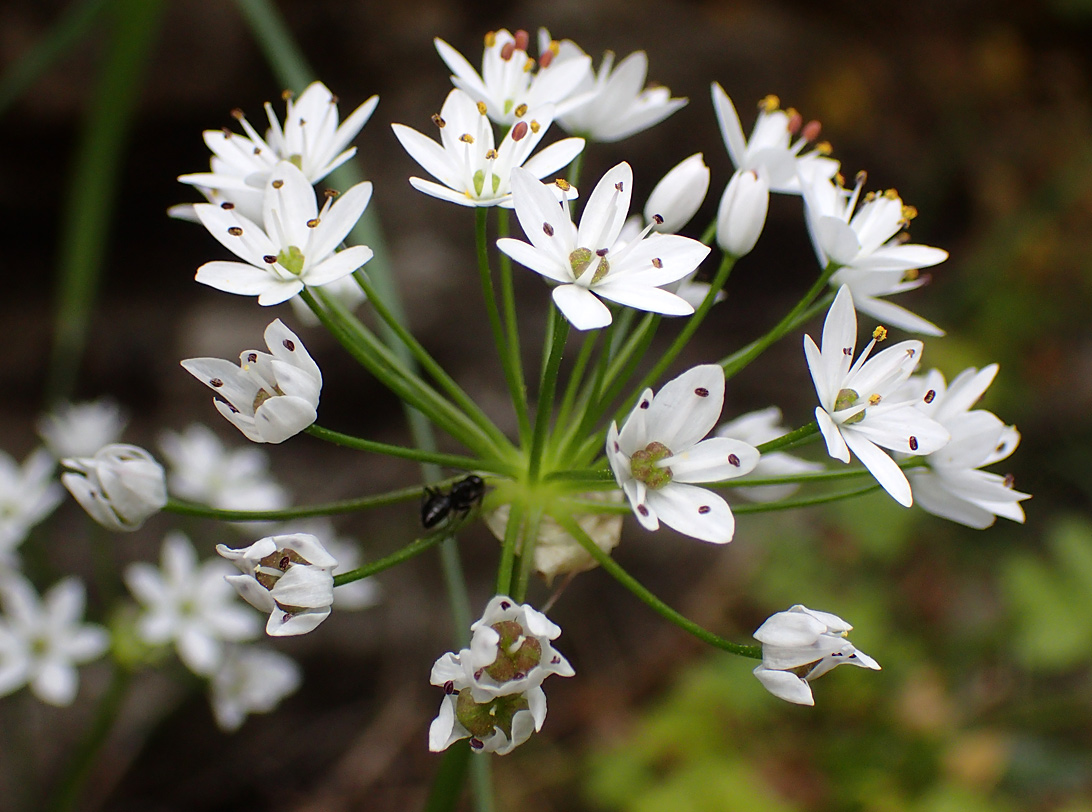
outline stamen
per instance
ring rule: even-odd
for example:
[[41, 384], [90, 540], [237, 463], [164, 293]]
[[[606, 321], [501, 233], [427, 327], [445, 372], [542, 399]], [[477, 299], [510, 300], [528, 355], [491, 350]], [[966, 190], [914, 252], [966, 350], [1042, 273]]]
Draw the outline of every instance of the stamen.
[[662, 269], [663, 265], [662, 259], [657, 257], [652, 259], [651, 263], [654, 267], [658, 269]]
[[914, 436], [909, 436], [909, 447], [911, 451], [917, 451], [919, 446], [918, 439]]
[[445, 121], [439, 113], [432, 115], [432, 120], [435, 125], [439, 128], [443, 129], [446, 125]]
[[280, 179], [276, 179], [271, 182], [271, 187], [278, 190], [283, 187], [284, 181]]
[[235, 208], [235, 204], [228, 202], [224, 202], [220, 204], [222, 209], [227, 210], [231, 210]]
[[245, 114], [243, 110], [239, 108], [233, 108], [230, 112], [231, 117], [235, 118], [236, 120], [241, 121], [245, 118]]
[[527, 31], [523, 29], [519, 29], [514, 34], [514, 45], [516, 49], [526, 52], [529, 44], [529, 35]]
[[531, 131], [536, 134], [541, 130], [541, 124], [536, 120], [531, 120], [530, 125]]
[[501, 48], [500, 55], [501, 59], [508, 62], [513, 56], [515, 49], [514, 43], [508, 42]]
[[517, 142], [523, 139], [528, 134], [529, 127], [526, 121], [518, 121], [511, 131], [511, 136], [512, 140]]
[[553, 227], [548, 222], [544, 222], [542, 228], [545, 234], [549, 237], [553, 237], [555, 232]]
[[708, 389], [704, 387], [699, 387], [694, 390], [695, 395], [703, 398], [708, 397], [710, 393]]
[[734, 467], [740, 467], [740, 458], [735, 454], [733, 453], [728, 455], [728, 462]]
[[469, 144], [473, 144], [475, 139], [470, 133], [465, 133], [459, 136], [459, 141]]
[[801, 136], [808, 142], [813, 142], [817, 140], [821, 132], [821, 123], [816, 120], [811, 120], [804, 125], [801, 132]]
[[698, 507], [698, 513], [702, 515], [708, 514], [711, 511], [711, 507], [707, 505], [702, 505]]
[[484, 116], [487, 115], [488, 108], [485, 102], [479, 100], [476, 105], [479, 113]]
[[228, 228], [228, 233], [233, 236], [242, 236], [243, 232], [242, 228], [237, 226], [233, 226]]
[[929, 389], [924, 396], [924, 403], [928, 404], [932, 403], [936, 395], [936, 391], [933, 389]]
[[306, 224], [309, 228], [316, 228], [320, 223], [320, 218], [312, 218], [307, 221]]
[[528, 107], [526, 103], [521, 103], [514, 109], [514, 114], [517, 118], [521, 118], [527, 113]]
[[210, 385], [215, 388], [221, 388], [224, 384], [223, 380], [218, 378], [214, 378], [209, 381]]
[[761, 112], [771, 113], [780, 108], [780, 100], [776, 95], [770, 94], [759, 101], [758, 106]]
[[879, 342], [886, 340], [887, 336], [887, 331], [885, 327], [881, 326], [877, 326], [874, 330], [872, 334], [873, 339]]
[[263, 261], [271, 265], [277, 263], [277, 257], [274, 255], [263, 255]]
[[294, 352], [295, 348], [294, 342], [290, 339], [283, 339], [282, 344], [285, 348], [291, 352]]

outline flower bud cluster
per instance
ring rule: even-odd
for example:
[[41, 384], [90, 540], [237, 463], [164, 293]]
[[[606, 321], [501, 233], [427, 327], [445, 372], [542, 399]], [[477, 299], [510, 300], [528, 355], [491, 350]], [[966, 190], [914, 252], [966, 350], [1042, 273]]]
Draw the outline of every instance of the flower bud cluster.
[[506, 596], [495, 596], [488, 604], [482, 617], [471, 626], [472, 636], [470, 646], [457, 653], [449, 652], [437, 660], [431, 672], [431, 684], [444, 687], [445, 695], [438, 715], [430, 727], [429, 746], [431, 751], [442, 751], [459, 739], [470, 738], [470, 745], [476, 752], [494, 752], [503, 755], [528, 739], [532, 732], [540, 730], [546, 716], [546, 700], [540, 684], [550, 675], [571, 676], [575, 673], [570, 664], [550, 643], [562, 633], [560, 627], [529, 605], [516, 603]]

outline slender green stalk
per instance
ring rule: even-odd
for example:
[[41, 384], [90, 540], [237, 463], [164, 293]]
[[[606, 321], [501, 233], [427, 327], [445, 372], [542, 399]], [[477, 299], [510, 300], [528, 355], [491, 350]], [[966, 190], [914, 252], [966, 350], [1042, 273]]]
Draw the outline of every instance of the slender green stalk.
[[856, 467], [843, 470], [828, 470], [802, 473], [780, 476], [751, 478], [747, 477], [706, 484], [705, 487], [726, 488], [745, 487], [743, 488], [773, 486], [791, 484], [801, 485], [806, 484], [834, 482], [855, 479], [872, 475], [867, 469], [862, 467]]
[[94, 768], [96, 760], [120, 715], [121, 707], [127, 695], [132, 673], [124, 667], [115, 663], [112, 678], [105, 692], [100, 698], [90, 726], [79, 743], [66, 769], [44, 809], [48, 812], [65, 812], [76, 808], [83, 786]]
[[313, 80], [315, 74], [275, 7], [267, 0], [236, 0], [236, 4], [243, 15], [252, 33], [281, 84], [298, 92]]
[[551, 304], [549, 319], [552, 337], [544, 361], [534, 425], [534, 433], [528, 463], [528, 478], [533, 482], [537, 480], [540, 472], [545, 441], [552, 414], [552, 409], [559, 370], [569, 329], [569, 322], [562, 316], [555, 306]]
[[519, 560], [519, 568], [515, 588], [512, 594], [513, 599], [518, 603], [524, 603], [531, 575], [534, 570], [535, 550], [543, 517], [543, 512], [541, 507], [537, 505], [532, 507], [524, 524]]
[[717, 223], [715, 219], [706, 227], [699, 240], [706, 245], [711, 245], [716, 235], [717, 229]]
[[578, 392], [583, 381], [583, 376], [599, 337], [600, 331], [588, 331], [569, 375], [556, 420], [559, 426], [567, 425]]
[[740, 645], [727, 640], [703, 628], [675, 610], [656, 596], [635, 578], [628, 573], [609, 555], [600, 549], [571, 515], [558, 515], [554, 517], [564, 528], [599, 564], [604, 570], [652, 610], [697, 638], [719, 649], [738, 655], [755, 659], [762, 659], [761, 646]]
[[764, 454], [794, 446], [819, 434], [819, 428], [816, 422], [812, 421], [796, 429], [756, 447], [760, 454]]
[[730, 379], [757, 358], [770, 346], [782, 337], [796, 329], [806, 318], [810, 318], [812, 304], [823, 291], [838, 266], [830, 262], [810, 288], [791, 310], [767, 333], [755, 341], [733, 354], [724, 358], [719, 362], [725, 371], [725, 378]]
[[451, 532], [446, 529], [421, 537], [397, 551], [371, 563], [347, 572], [334, 576], [334, 587], [351, 583], [369, 577], [409, 560], [439, 544], [451, 537]]
[[596, 469], [594, 470], [566, 470], [552, 471], [544, 477], [544, 481], [579, 482], [615, 481], [613, 473], [610, 469]]
[[521, 443], [525, 443], [530, 433], [529, 417], [527, 413], [527, 395], [518, 354], [518, 346], [513, 348], [508, 343], [505, 328], [502, 322], [493, 283], [490, 262], [490, 248], [488, 238], [488, 208], [478, 207], [476, 211], [476, 244], [479, 275], [488, 318], [510, 396], [519, 424]]
[[499, 563], [496, 586], [496, 594], [511, 595], [513, 572], [517, 549], [520, 545], [524, 509], [523, 502], [515, 501], [509, 505], [509, 515], [505, 530], [505, 536], [503, 541], [501, 558]]
[[580, 179], [585, 156], [583, 149], [574, 159], [570, 164], [567, 176], [567, 180], [572, 186], [577, 186]]
[[317, 438], [343, 447], [436, 465], [468, 471], [482, 470], [511, 476], [516, 470], [511, 466], [491, 460], [485, 460], [472, 457], [428, 451], [363, 439], [324, 428], [313, 424], [305, 432]]
[[96, 88], [80, 138], [66, 198], [61, 235], [53, 345], [46, 391], [48, 401], [68, 399], [74, 390], [100, 282], [125, 147], [143, 80], [148, 53], [158, 33], [163, 0], [113, 0], [111, 7], [111, 29], [103, 51], [104, 59]]
[[453, 743], [443, 754], [424, 808], [424, 812], [455, 812], [460, 802], [472, 756], [468, 742], [464, 740]]
[[732, 509], [735, 514], [740, 515], [762, 513], [796, 509], [847, 500], [872, 493], [880, 489], [880, 485], [874, 482], [864, 487], [854, 490], [788, 500], [772, 503], [754, 503], [734, 506]]
[[[506, 348], [509, 355], [509, 360], [516, 383], [516, 389], [524, 395], [515, 405], [521, 441], [521, 445], [525, 447], [530, 434], [530, 426], [526, 394], [526, 384], [523, 370], [518, 323], [518, 311], [515, 298], [511, 258], [499, 251], [498, 262], [500, 270], [501, 296], [504, 312], [504, 321], [506, 340]], [[509, 237], [509, 213], [507, 209], [496, 206], [498, 233], [499, 237]]]
[[69, 5], [43, 38], [6, 69], [0, 79], [0, 116], [50, 67], [68, 54], [71, 48], [92, 32], [97, 18], [109, 0], [84, 0]]
[[[220, 509], [179, 500], [175, 498], [169, 498], [164, 510], [175, 514], [230, 522], [281, 521], [317, 516], [325, 516], [358, 512], [384, 506], [421, 499], [422, 491], [421, 486], [412, 486], [383, 493], [350, 499], [274, 510], [254, 511]], [[457, 481], [456, 476], [448, 482]]]

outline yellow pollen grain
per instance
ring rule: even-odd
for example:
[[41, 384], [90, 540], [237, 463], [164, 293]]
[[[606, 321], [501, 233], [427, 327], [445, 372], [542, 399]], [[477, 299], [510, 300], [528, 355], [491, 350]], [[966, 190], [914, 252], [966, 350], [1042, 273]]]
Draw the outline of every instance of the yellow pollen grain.
[[906, 281], [914, 281], [919, 278], [920, 274], [920, 269], [910, 269], [904, 273], [903, 280]]
[[465, 143], [469, 144], [473, 144], [475, 140], [473, 136], [468, 133], [463, 133], [459, 138], [459, 140]]
[[496, 42], [496, 32], [490, 30], [485, 36], [484, 41], [485, 47], [490, 48], [494, 46]]
[[816, 144], [814, 149], [818, 154], [826, 156], [831, 154], [833, 150], [831, 143], [828, 141], [823, 141]]
[[523, 72], [529, 72], [534, 69], [535, 64], [535, 60], [529, 57], [523, 65]]
[[292, 90], [288, 89], [282, 90], [281, 96], [282, 100], [286, 101], [286, 102], [293, 98], [294, 94]]
[[877, 342], [881, 342], [887, 339], [887, 331], [885, 327], [880, 325], [873, 330], [872, 336]]
[[556, 40], [551, 40], [548, 46], [548, 50], [552, 52], [555, 56], [559, 54], [560, 50], [560, 43]]
[[918, 210], [913, 205], [904, 205], [902, 208], [902, 219], [908, 222], [916, 218], [918, 214]]
[[527, 112], [528, 108], [527, 104], [524, 103], [517, 106], [514, 111], [514, 115], [518, 118], [523, 117]]
[[541, 127], [540, 123], [533, 119], [530, 123], [530, 128], [532, 132], [536, 134], [540, 131]]
[[445, 121], [439, 114], [435, 114], [432, 116], [432, 120], [437, 127], [442, 128], [447, 125]]
[[793, 107], [790, 107], [785, 110], [785, 113], [791, 118], [798, 117], [802, 118], [801, 114]]
[[780, 101], [777, 95], [770, 94], [761, 99], [758, 105], [759, 109], [768, 113], [772, 113], [780, 107]]
[[486, 160], [496, 160], [498, 156], [496, 149], [491, 149], [487, 151], [485, 156]]
[[899, 196], [897, 190], [891, 189], [884, 190], [883, 195], [885, 199], [892, 200], [898, 200]]
[[568, 191], [571, 189], [571, 185], [563, 178], [557, 178], [554, 182], [557, 187], [563, 191]]
[[483, 116], [487, 114], [487, 104], [483, 101], [478, 101], [476, 105], [479, 113]]
[[874, 406], [878, 404], [882, 399], [880, 395], [875, 393], [869, 396], [869, 401], [870, 405]]
[[320, 223], [320, 218], [313, 218], [308, 220], [306, 224], [309, 228], [316, 228]]

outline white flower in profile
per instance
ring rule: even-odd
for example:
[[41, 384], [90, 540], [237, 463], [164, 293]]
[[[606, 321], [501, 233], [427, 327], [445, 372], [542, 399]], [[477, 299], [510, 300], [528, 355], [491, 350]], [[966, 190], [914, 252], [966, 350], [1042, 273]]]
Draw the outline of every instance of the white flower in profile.
[[100, 449], [93, 457], [67, 458], [60, 462], [68, 471], [61, 476], [62, 483], [93, 519], [110, 530], [135, 531], [150, 517], [161, 510], [168, 503], [164, 469], [145, 449], [127, 444], [112, 444]]
[[[689, 156], [672, 168], [655, 186], [647, 199], [643, 212], [645, 222], [654, 223], [653, 231], [672, 234], [686, 226], [698, 211], [705, 199], [710, 181], [710, 168], [704, 163], [703, 154], [699, 152]], [[663, 221], [657, 223], [657, 216]]]
[[102, 447], [118, 441], [128, 421], [128, 417], [116, 402], [108, 398], [78, 403], [60, 403], [49, 413], [42, 416], [37, 423], [38, 432], [46, 446], [56, 459], [92, 456]]
[[[290, 161], [300, 169], [310, 184], [317, 183], [356, 153], [356, 148], [348, 146], [370, 118], [378, 103], [378, 96], [371, 96], [339, 124], [338, 100], [323, 83], [314, 81], [296, 99], [285, 93], [286, 109], [283, 126], [268, 101], [265, 106], [269, 127], [264, 137], [250, 124], [241, 110], [232, 111], [246, 134], [241, 135], [228, 130], [206, 130], [203, 135], [206, 144], [213, 154], [210, 172], [181, 175], [179, 181], [199, 188], [212, 203], [231, 202], [249, 219], [256, 220], [262, 215], [263, 185], [279, 161]], [[180, 206], [175, 214], [185, 216], [192, 207]]]
[[264, 336], [269, 353], [252, 350], [242, 351], [238, 366], [227, 360], [215, 358], [197, 358], [183, 360], [180, 365], [215, 392], [214, 404], [219, 412], [251, 441], [259, 443], [281, 443], [302, 431], [315, 422], [322, 385], [321, 371], [297, 336], [278, 319], [267, 325]]
[[333, 601], [333, 571], [339, 564], [314, 535], [296, 533], [266, 537], [243, 549], [232, 549], [223, 544], [217, 544], [217, 552], [235, 564], [242, 574], [227, 576], [228, 580], [245, 600], [261, 611], [270, 613], [265, 632], [272, 636], [292, 636], [306, 633], [314, 629], [330, 614]]
[[170, 469], [168, 478], [169, 492], [178, 497], [223, 510], [276, 510], [287, 506], [290, 500], [284, 489], [273, 480], [269, 472], [269, 460], [264, 452], [254, 447], [228, 449], [207, 426], [194, 423], [183, 432], [164, 432], [160, 439], [160, 447]]
[[20, 467], [6, 452], [0, 451], [0, 567], [16, 567], [12, 552], [22, 543], [32, 528], [50, 514], [63, 498], [63, 492], [54, 478], [54, 458], [45, 448], [39, 448], [28, 456]]
[[767, 690], [779, 698], [795, 704], [814, 705], [810, 682], [841, 664], [847, 663], [873, 670], [880, 670], [879, 664], [872, 658], [855, 648], [846, 638], [852, 626], [833, 614], [812, 610], [799, 604], [786, 611], [777, 613], [766, 620], [753, 635], [762, 643], [763, 662], [753, 672]]
[[489, 118], [497, 124], [511, 126], [515, 124], [521, 109], [538, 109], [547, 104], [555, 105], [555, 116], [561, 116], [584, 100], [572, 94], [591, 70], [591, 60], [587, 56], [556, 61], [560, 45], [551, 41], [542, 49], [538, 63], [528, 55], [529, 35], [525, 30], [517, 30], [514, 34], [505, 29], [486, 34], [481, 75], [477, 72], [465, 57], [442, 39], [436, 37], [434, 44], [440, 56], [452, 72], [452, 83], [472, 98], [485, 104]]
[[573, 224], [566, 206], [558, 201], [548, 187], [523, 170], [512, 170], [512, 185], [516, 215], [530, 243], [506, 237], [497, 241], [498, 248], [514, 260], [557, 284], [552, 293], [556, 306], [578, 331], [606, 327], [613, 317], [601, 298], [629, 307], [670, 315], [690, 315], [695, 309], [681, 297], [660, 288], [693, 272], [709, 252], [709, 248], [696, 240], [673, 234], [648, 234], [649, 226], [640, 236], [620, 245], [620, 236], [629, 212], [632, 189], [632, 169], [624, 161], [607, 172], [596, 186], [581, 214], [579, 227]]
[[40, 598], [30, 582], [17, 573], [9, 572], [0, 578], [0, 598], [4, 611], [0, 618], [0, 697], [9, 694], [29, 683], [32, 692], [42, 701], [55, 706], [67, 706], [74, 700], [78, 689], [78, 674], [76, 666], [99, 658], [109, 648], [109, 634], [103, 627], [82, 622], [85, 605], [85, 591], [82, 583], [72, 575], [56, 583]]
[[259, 304], [265, 306], [278, 304], [291, 298], [307, 287], [320, 287], [347, 276], [370, 260], [374, 253], [366, 246], [353, 246], [337, 251], [367, 206], [373, 189], [370, 181], [357, 184], [335, 199], [331, 195], [319, 211], [314, 189], [304, 174], [290, 161], [282, 161], [273, 167], [263, 186], [262, 226], [242, 214], [231, 203], [194, 205], [199, 220], [218, 241], [244, 262], [214, 260], [201, 266], [195, 276], [196, 281], [222, 291], [243, 295], [257, 295]]
[[811, 151], [801, 154], [804, 147], [815, 141], [819, 133], [819, 123], [814, 121], [804, 124], [801, 115], [793, 110], [781, 110], [777, 96], [768, 96], [759, 103], [759, 113], [749, 140], [745, 138], [738, 114], [732, 102], [719, 83], [712, 83], [712, 95], [714, 108], [722, 136], [733, 164], [740, 171], [752, 170], [766, 178], [771, 192], [802, 194], [801, 180], [807, 181], [814, 177], [831, 178], [838, 172], [839, 162], [826, 156], [828, 145], [821, 144]]
[[[913, 400], [900, 396], [898, 391], [920, 362], [922, 342], [913, 340], [901, 342], [869, 358], [877, 341], [875, 337], [854, 362], [857, 322], [852, 296], [847, 286], [841, 286], [824, 323], [821, 351], [809, 335], [804, 338], [805, 355], [820, 404], [814, 413], [830, 457], [849, 463], [851, 451], [895, 500], [907, 507], [913, 503], [910, 485], [902, 469], [880, 447], [915, 455], [930, 455], [944, 446], [951, 436], [944, 427], [915, 408]], [[887, 333], [878, 327], [873, 336], [881, 338]]]
[[[782, 436], [789, 430], [781, 424], [782, 416], [777, 406], [747, 413], [717, 427], [715, 431], [716, 436], [736, 439], [756, 447]], [[825, 467], [820, 463], [800, 459], [784, 452], [771, 452], [762, 455], [751, 473], [740, 478], [741, 483], [747, 480], [780, 477], [822, 471]], [[799, 488], [796, 484], [735, 487], [732, 492], [757, 502], [777, 501], [786, 498]]]
[[947, 259], [948, 253], [942, 249], [918, 244], [907, 244], [899, 235], [916, 215], [916, 209], [905, 204], [894, 190], [868, 194], [858, 207], [865, 176], [860, 172], [855, 188], [850, 192], [828, 178], [814, 177], [803, 186], [809, 232], [820, 265], [826, 267], [832, 263], [839, 267], [830, 280], [832, 287], [848, 286], [853, 294], [857, 310], [883, 322], [919, 334], [940, 336], [945, 332], [931, 322], [882, 298], [921, 287], [929, 278], [918, 273], [919, 269], [933, 266]]
[[226, 561], [216, 558], [199, 563], [193, 546], [184, 534], [176, 531], [167, 535], [162, 546], [160, 567], [142, 562], [132, 563], [125, 570], [124, 579], [130, 591], [143, 608], [137, 624], [137, 633], [144, 642], [155, 646], [173, 643], [182, 662], [197, 675], [210, 676], [222, 665], [226, 642], [237, 642], [255, 639], [262, 626], [254, 611], [239, 604], [231, 586], [225, 579], [235, 571]]
[[716, 225], [716, 237], [718, 245], [729, 255], [738, 258], [751, 252], [763, 230], [767, 215], [770, 189], [764, 174], [757, 173], [753, 170], [737, 170], [727, 185], [719, 203]]
[[476, 102], [462, 90], [454, 89], [449, 94], [439, 115], [433, 119], [440, 129], [440, 144], [406, 125], [392, 124], [395, 135], [409, 154], [440, 184], [412, 176], [409, 181], [414, 188], [439, 199], [469, 207], [492, 206], [512, 207], [510, 178], [513, 167], [521, 167], [538, 179], [555, 172], [570, 163], [584, 148], [584, 139], [567, 137], [531, 155], [553, 121], [553, 106], [548, 104], [529, 110], [523, 110], [497, 148], [484, 102]]
[[615, 476], [641, 525], [650, 531], [658, 529], [660, 522], [699, 540], [721, 544], [733, 540], [735, 520], [728, 503], [716, 493], [693, 484], [722, 481], [745, 475], [756, 467], [760, 453], [748, 443], [724, 437], [704, 439], [720, 419], [725, 389], [723, 371], [719, 365], [701, 365], [691, 369], [664, 385], [658, 393], [646, 389], [620, 430], [613, 422], [607, 435], [606, 454]]
[[919, 380], [911, 379], [907, 385], [917, 390], [917, 408], [950, 431], [952, 439], [945, 447], [923, 458], [928, 468], [914, 468], [907, 472], [917, 504], [930, 513], [979, 530], [992, 526], [998, 516], [1023, 524], [1026, 515], [1019, 503], [1031, 496], [1013, 489], [1013, 478], [979, 470], [1009, 457], [1019, 444], [1020, 435], [1014, 426], [1008, 426], [991, 412], [972, 408], [992, 382], [999, 368], [996, 363], [981, 369], [970, 368], [962, 372], [948, 386], [939, 370], [932, 370]]
[[249, 714], [270, 712], [287, 696], [296, 691], [302, 682], [301, 668], [293, 659], [275, 650], [260, 646], [233, 646], [228, 648], [225, 658], [210, 681], [210, 701], [217, 724], [224, 731], [233, 732], [241, 726]]
[[[602, 143], [616, 142], [656, 125], [688, 103], [687, 98], [672, 98], [669, 89], [660, 85], [645, 86], [648, 68], [647, 53], [638, 50], [614, 65], [615, 53], [606, 51], [597, 73], [585, 72], [581, 81], [572, 92], [572, 97], [584, 98], [581, 104], [558, 118], [558, 123], [568, 132]], [[563, 40], [552, 64], [556, 66], [587, 58], [583, 50], [569, 40]], [[549, 47], [548, 32], [540, 31], [540, 43], [545, 42], [544, 50]]]

